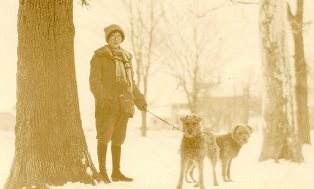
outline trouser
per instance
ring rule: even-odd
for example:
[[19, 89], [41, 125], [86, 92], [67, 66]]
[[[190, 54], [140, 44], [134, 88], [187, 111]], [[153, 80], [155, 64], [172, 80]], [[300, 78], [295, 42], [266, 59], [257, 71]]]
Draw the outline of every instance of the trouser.
[[124, 142], [126, 137], [126, 133], [127, 125], [129, 117], [128, 115], [120, 111], [120, 109], [118, 110], [108, 111], [102, 115], [96, 116], [96, 123], [97, 137], [98, 141], [105, 142], [103, 143], [108, 144], [111, 140], [111, 145], [117, 146], [121, 146]]

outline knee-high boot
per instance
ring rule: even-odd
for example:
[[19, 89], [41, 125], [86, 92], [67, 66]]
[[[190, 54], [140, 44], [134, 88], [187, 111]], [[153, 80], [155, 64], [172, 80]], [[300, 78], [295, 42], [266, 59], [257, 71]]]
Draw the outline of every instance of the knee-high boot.
[[102, 177], [102, 178], [105, 183], [109, 183], [111, 182], [108, 176], [106, 168], [106, 160], [107, 148], [107, 144], [103, 142], [99, 141], [98, 142], [97, 147], [97, 151], [99, 166], [99, 172]]
[[113, 169], [111, 177], [112, 179], [112, 181], [122, 181], [129, 182], [133, 181], [133, 178], [126, 177], [125, 175], [121, 173], [120, 168], [121, 150], [121, 146], [117, 146], [113, 145], [111, 146], [112, 158], [112, 165]]

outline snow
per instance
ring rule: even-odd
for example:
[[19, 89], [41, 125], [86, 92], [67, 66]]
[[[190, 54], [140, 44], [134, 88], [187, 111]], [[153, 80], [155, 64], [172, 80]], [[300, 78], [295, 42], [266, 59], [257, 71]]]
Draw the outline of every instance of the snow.
[[[126, 175], [133, 177], [136, 181], [129, 183], [120, 182], [107, 184], [101, 183], [94, 186], [78, 183], [68, 183], [63, 186], [55, 187], [50, 187], [54, 189], [106, 188], [117, 189], [168, 189], [175, 188], [178, 180], [179, 172], [179, 155], [178, 151], [181, 135], [179, 132], [172, 130], [149, 131], [147, 137], [140, 137], [140, 131], [136, 129], [130, 128], [128, 134], [125, 144], [123, 145], [121, 166]], [[258, 157], [261, 149], [262, 141], [262, 137], [261, 133], [254, 133], [247, 145], [243, 146], [239, 155], [234, 161], [232, 165], [232, 170], [233, 182], [229, 183], [224, 183], [220, 177], [221, 173], [220, 162], [217, 167], [217, 175], [220, 186], [214, 187], [212, 183], [211, 167], [208, 160], [205, 160], [205, 168], [204, 172], [206, 188], [228, 189], [310, 189], [314, 184], [314, 178], [313, 174], [314, 168], [314, 147], [306, 145], [303, 150], [305, 162], [301, 164], [297, 164], [286, 161], [280, 161], [278, 164], [271, 160], [263, 162], [258, 162]], [[0, 170], [0, 186], [3, 186], [8, 175], [14, 154], [14, 132], [0, 132], [2, 154], [0, 158], [1, 165]], [[89, 130], [85, 132], [90, 154], [96, 167], [98, 167], [95, 133], [95, 130]], [[111, 155], [109, 150], [107, 166], [110, 174], [111, 166]], [[194, 188], [192, 184], [184, 183], [184, 188], [190, 189]], [[312, 139], [314, 136], [314, 132], [312, 132]]]

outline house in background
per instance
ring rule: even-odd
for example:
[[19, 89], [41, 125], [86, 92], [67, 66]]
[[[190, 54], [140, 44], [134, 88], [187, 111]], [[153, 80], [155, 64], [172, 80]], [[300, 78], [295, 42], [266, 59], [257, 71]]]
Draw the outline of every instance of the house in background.
[[[213, 131], [226, 130], [230, 130], [234, 125], [242, 123], [248, 123], [251, 118], [261, 117], [261, 99], [257, 97], [237, 96], [227, 96], [223, 97], [219, 96], [213, 96], [209, 97], [202, 97], [199, 102], [199, 114], [203, 117], [202, 124], [206, 127], [210, 127]], [[188, 105], [183, 103], [172, 104], [172, 115], [178, 123], [181, 116], [182, 112], [188, 112]]]

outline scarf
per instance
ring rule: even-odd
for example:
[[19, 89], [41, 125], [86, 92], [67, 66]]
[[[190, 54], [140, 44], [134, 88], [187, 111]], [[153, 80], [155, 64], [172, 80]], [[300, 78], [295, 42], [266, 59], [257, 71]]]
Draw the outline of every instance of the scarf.
[[132, 93], [133, 90], [132, 75], [131, 65], [126, 55], [124, 50], [122, 48], [116, 49], [112, 49], [108, 47], [110, 54], [114, 60], [116, 65], [116, 82], [120, 84], [125, 85], [127, 86], [127, 90]]

